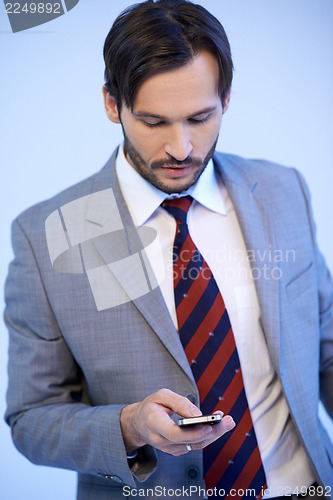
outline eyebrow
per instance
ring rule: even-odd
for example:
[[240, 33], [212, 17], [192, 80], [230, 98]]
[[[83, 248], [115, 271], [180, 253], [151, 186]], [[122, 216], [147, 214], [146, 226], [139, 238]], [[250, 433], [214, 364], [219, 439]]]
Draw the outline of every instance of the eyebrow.
[[[148, 118], [153, 118], [165, 121], [169, 121], [170, 120], [166, 117], [152, 113], [144, 111], [139, 111], [137, 112], [133, 111], [133, 115], [139, 118], [145, 118], [150, 117]], [[198, 111], [188, 116], [188, 118], [194, 117], [203, 114], [209, 113], [215, 110], [217, 106], [216, 105], [214, 106], [208, 107]]]

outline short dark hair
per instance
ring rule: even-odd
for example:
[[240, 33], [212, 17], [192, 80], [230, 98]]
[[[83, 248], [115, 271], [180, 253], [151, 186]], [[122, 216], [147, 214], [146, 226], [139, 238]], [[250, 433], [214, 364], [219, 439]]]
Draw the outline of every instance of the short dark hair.
[[223, 27], [219, 21], [202, 6], [186, 0], [148, 0], [131, 6], [121, 13], [115, 21], [105, 41], [104, 49], [105, 71], [105, 86], [109, 94], [115, 98], [119, 109], [124, 100], [127, 107], [133, 109], [135, 97], [140, 85], [151, 76], [158, 73], [178, 68], [186, 64], [202, 50], [208, 50], [216, 57], [219, 64], [219, 94], [222, 101], [231, 87], [233, 72], [233, 65], [229, 43]]

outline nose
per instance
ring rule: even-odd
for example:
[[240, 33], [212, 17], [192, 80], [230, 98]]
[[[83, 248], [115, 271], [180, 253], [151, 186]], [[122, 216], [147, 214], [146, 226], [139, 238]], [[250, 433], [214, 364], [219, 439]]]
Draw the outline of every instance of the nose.
[[165, 145], [165, 152], [170, 156], [179, 161], [185, 160], [191, 153], [193, 148], [191, 142], [187, 128], [187, 127], [182, 124], [174, 124], [168, 131], [169, 133]]

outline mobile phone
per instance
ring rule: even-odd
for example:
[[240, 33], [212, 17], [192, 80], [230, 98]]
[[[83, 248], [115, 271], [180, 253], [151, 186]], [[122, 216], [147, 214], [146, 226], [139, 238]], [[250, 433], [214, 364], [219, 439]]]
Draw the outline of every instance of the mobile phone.
[[215, 414], [211, 415], [208, 415], [196, 417], [186, 418], [180, 418], [178, 421], [178, 425], [182, 427], [189, 426], [191, 426], [199, 424], [215, 424], [221, 421], [223, 419], [222, 418], [221, 414]]

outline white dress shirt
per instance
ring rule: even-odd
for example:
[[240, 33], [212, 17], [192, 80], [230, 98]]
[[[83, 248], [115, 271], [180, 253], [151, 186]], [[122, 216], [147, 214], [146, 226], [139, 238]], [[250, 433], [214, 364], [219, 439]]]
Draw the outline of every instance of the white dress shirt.
[[[297, 489], [308, 486], [314, 482], [314, 475], [293, 424], [281, 386], [273, 367], [260, 323], [260, 311], [246, 248], [233, 205], [220, 176], [216, 174], [212, 159], [197, 182], [185, 194], [190, 194], [194, 199], [188, 214], [188, 224], [190, 234], [212, 271], [227, 308], [233, 330], [242, 369], [245, 389], [269, 488], [264, 498], [288, 494]], [[157, 230], [160, 247], [155, 245], [147, 254], [159, 283], [161, 291], [173, 321], [177, 329], [177, 321], [174, 298], [172, 268], [172, 254], [176, 225], [174, 218], [159, 205], [170, 196], [156, 188], [143, 178], [129, 163], [121, 146], [116, 161], [116, 170], [121, 190], [136, 226], [146, 225]]]

